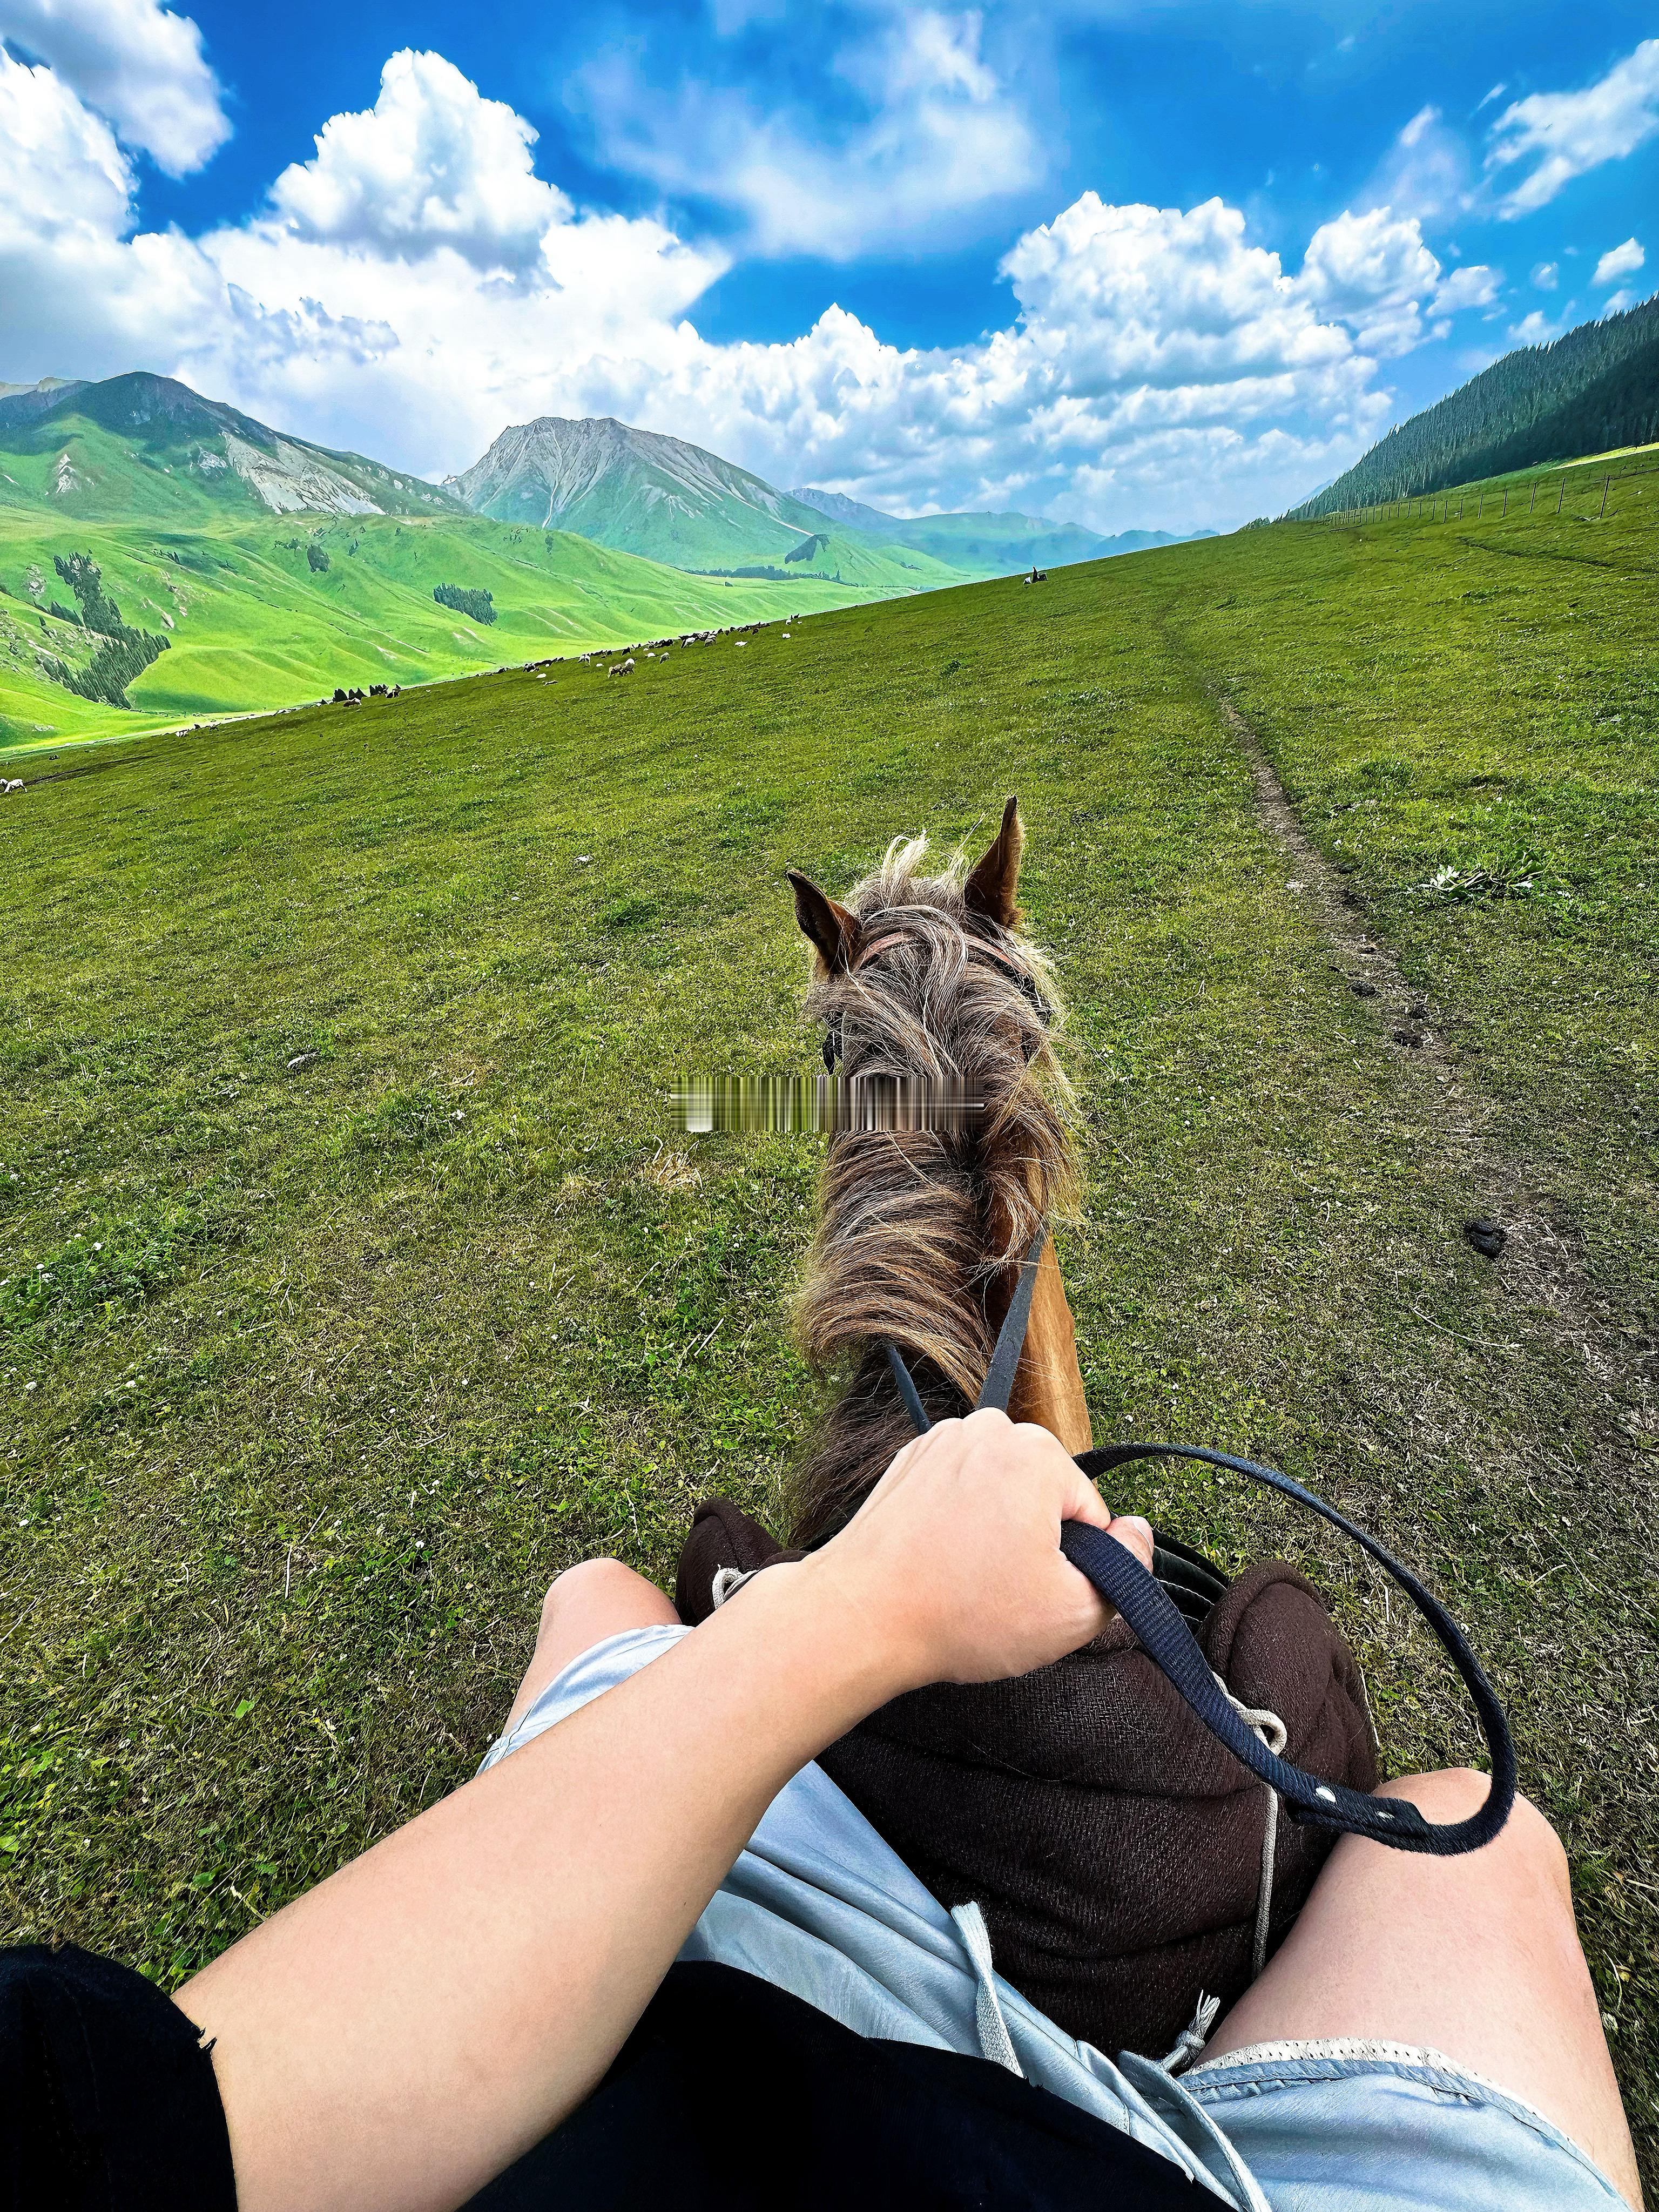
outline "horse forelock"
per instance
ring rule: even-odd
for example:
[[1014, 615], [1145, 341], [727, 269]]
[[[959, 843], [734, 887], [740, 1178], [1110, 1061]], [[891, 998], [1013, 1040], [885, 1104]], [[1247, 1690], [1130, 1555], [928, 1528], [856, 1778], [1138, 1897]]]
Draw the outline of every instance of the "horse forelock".
[[844, 1077], [911, 1076], [957, 1084], [984, 1106], [960, 1128], [841, 1133], [831, 1139], [820, 1187], [817, 1231], [795, 1316], [807, 1358], [821, 1372], [856, 1366], [795, 1480], [797, 1540], [824, 1535], [852, 1510], [910, 1433], [878, 1348], [888, 1339], [906, 1352], [934, 1416], [972, 1404], [983, 1381], [1011, 1271], [1041, 1224], [1073, 1212], [1079, 1184], [1072, 1087], [1055, 1042], [1064, 1012], [1050, 962], [1022, 928], [1000, 929], [969, 908], [964, 854], [955, 853], [940, 872], [924, 874], [927, 840], [900, 838], [845, 900], [863, 945], [880, 948], [849, 972], [816, 970], [805, 1013], [838, 1036]]

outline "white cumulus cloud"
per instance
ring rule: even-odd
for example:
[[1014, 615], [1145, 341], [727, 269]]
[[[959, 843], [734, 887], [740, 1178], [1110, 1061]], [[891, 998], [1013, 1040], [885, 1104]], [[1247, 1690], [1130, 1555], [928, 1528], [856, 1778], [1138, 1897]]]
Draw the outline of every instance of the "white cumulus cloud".
[[1498, 272], [1479, 264], [1447, 273], [1423, 238], [1419, 217], [1381, 204], [1358, 213], [1348, 210], [1316, 229], [1307, 249], [1297, 287], [1323, 313], [1348, 325], [1363, 350], [1380, 359], [1398, 356], [1446, 330], [1444, 317], [1494, 303], [1501, 284]]
[[648, 82], [632, 52], [617, 52], [583, 72], [572, 89], [597, 132], [606, 164], [642, 177], [678, 199], [732, 210], [743, 221], [750, 249], [767, 254], [805, 253], [839, 262], [881, 245], [902, 246], [925, 222], [932, 245], [1042, 175], [1047, 162], [1039, 135], [983, 57], [981, 15], [907, 9], [878, 15], [837, 57], [834, 73], [854, 112], [847, 120], [828, 112], [822, 100], [794, 101], [775, 89], [758, 106], [747, 91], [687, 81], [669, 93]]
[[[0, 328], [0, 376], [103, 375], [142, 364], [171, 374], [278, 427], [434, 476], [468, 464], [506, 424], [541, 414], [609, 414], [696, 441], [783, 483], [817, 482], [908, 511], [1013, 506], [1109, 528], [1223, 525], [1284, 507], [1364, 450], [1390, 412], [1376, 366], [1439, 304], [1474, 300], [1480, 272], [1443, 273], [1413, 218], [1376, 210], [1322, 227], [1294, 275], [1219, 198], [1188, 209], [1114, 204], [1089, 191], [1015, 240], [1000, 265], [1012, 297], [1006, 325], [969, 345], [901, 349], [834, 305], [786, 343], [713, 343], [696, 327], [696, 302], [728, 265], [723, 251], [686, 241], [665, 221], [584, 210], [535, 173], [530, 129], [440, 57], [394, 55], [374, 108], [325, 122], [314, 160], [284, 171], [256, 217], [205, 234], [132, 232], [132, 175], [114, 134], [52, 72], [0, 57], [0, 294], [27, 307]], [[971, 91], [975, 52], [958, 47], [955, 66]]]
[[1596, 288], [1617, 286], [1626, 277], [1642, 268], [1645, 261], [1644, 249], [1633, 236], [1600, 256], [1591, 281]]
[[1532, 94], [1509, 106], [1492, 125], [1486, 166], [1495, 175], [1526, 163], [1531, 164], [1499, 200], [1498, 213], [1508, 219], [1522, 216], [1547, 204], [1573, 179], [1605, 162], [1626, 157], [1659, 131], [1659, 38], [1644, 41], [1595, 83], [1579, 92]]
[[298, 237], [370, 248], [408, 259], [447, 246], [482, 267], [519, 264], [534, 257], [548, 228], [570, 216], [569, 203], [556, 188], [535, 176], [532, 152], [538, 133], [510, 107], [486, 97], [442, 55], [404, 50], [386, 62], [374, 108], [332, 117], [316, 137], [317, 155], [282, 173], [271, 191], [273, 206]]
[[1501, 272], [1486, 264], [1467, 264], [1450, 272], [1437, 287], [1430, 303], [1431, 313], [1439, 315], [1490, 307], [1497, 302], [1502, 289]]
[[36, 61], [48, 64], [70, 91], [112, 123], [125, 143], [146, 152], [170, 175], [179, 177], [200, 167], [231, 134], [218, 83], [204, 55], [197, 23], [149, 0], [0, 0], [0, 37]]
[[1348, 210], [1316, 229], [1307, 248], [1299, 283], [1305, 295], [1324, 311], [1352, 325], [1361, 345], [1384, 356], [1402, 353], [1422, 341], [1421, 304], [1437, 287], [1442, 264], [1423, 240], [1417, 216], [1399, 216], [1383, 205], [1358, 215]]

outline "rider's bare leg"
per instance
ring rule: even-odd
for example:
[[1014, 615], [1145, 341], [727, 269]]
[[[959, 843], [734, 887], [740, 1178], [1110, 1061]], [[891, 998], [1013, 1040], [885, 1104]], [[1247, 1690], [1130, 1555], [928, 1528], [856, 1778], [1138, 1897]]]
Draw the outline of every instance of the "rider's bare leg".
[[616, 1559], [606, 1558], [587, 1561], [559, 1574], [545, 1595], [535, 1651], [517, 1693], [506, 1728], [510, 1729], [542, 1691], [567, 1664], [605, 1638], [635, 1628], [679, 1623], [673, 1603], [653, 1584]]
[[[1262, 1974], [1224, 2019], [1201, 2055], [1205, 2062], [1250, 2045], [1287, 2040], [1358, 2039], [1430, 2047], [1532, 2106], [1587, 2153], [1633, 2206], [1642, 2204], [1635, 2160], [1589, 1974], [1577, 1936], [1565, 1854], [1549, 1823], [1523, 1798], [1497, 1840], [1478, 1851], [1449, 1860], [1403, 1852], [1349, 1836], [1338, 1842], [1290, 1936]], [[1460, 1771], [1413, 1776], [1384, 1784], [1381, 1793], [1408, 1798], [1437, 1823], [1462, 1819], [1485, 1800], [1486, 1777]]]

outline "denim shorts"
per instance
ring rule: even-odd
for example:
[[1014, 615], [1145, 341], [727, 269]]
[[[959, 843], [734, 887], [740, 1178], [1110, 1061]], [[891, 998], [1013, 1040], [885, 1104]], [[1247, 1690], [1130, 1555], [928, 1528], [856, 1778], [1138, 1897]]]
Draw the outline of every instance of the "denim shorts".
[[[1116, 2060], [1070, 2037], [995, 1972], [983, 1918], [973, 1905], [946, 1911], [817, 1765], [808, 1765], [781, 1790], [687, 1941], [682, 1957], [729, 1964], [787, 1989], [860, 2033], [980, 2055], [1018, 2073], [1152, 2147], [1237, 2212], [1627, 2212], [1623, 2199], [1584, 2154], [1536, 2111], [1434, 2051], [1386, 2044], [1309, 2041], [1256, 2045], [1172, 2076], [1156, 2058], [1124, 2052]], [[485, 1767], [522, 1747], [660, 1655], [689, 1630], [668, 1626], [608, 1638], [568, 1665], [486, 1757]]]

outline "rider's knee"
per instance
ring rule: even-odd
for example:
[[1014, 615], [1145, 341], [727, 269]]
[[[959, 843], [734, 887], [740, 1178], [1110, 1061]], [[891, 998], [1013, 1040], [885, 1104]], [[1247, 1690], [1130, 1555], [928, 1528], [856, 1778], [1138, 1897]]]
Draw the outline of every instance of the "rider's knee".
[[601, 1605], [611, 1597], [624, 1597], [640, 1580], [633, 1570], [614, 1558], [602, 1557], [579, 1563], [557, 1575], [546, 1592], [540, 1612], [544, 1630], [571, 1602]]
[[[1403, 1796], [1416, 1805], [1429, 1820], [1443, 1825], [1470, 1818], [1485, 1804], [1492, 1782], [1487, 1773], [1460, 1767], [1405, 1776], [1380, 1784], [1377, 1794]], [[1559, 1838], [1547, 1816], [1528, 1798], [1517, 1793], [1511, 1813], [1498, 1839], [1510, 1856], [1523, 1857], [1556, 1881], [1565, 1893], [1569, 1887], [1567, 1859]]]

